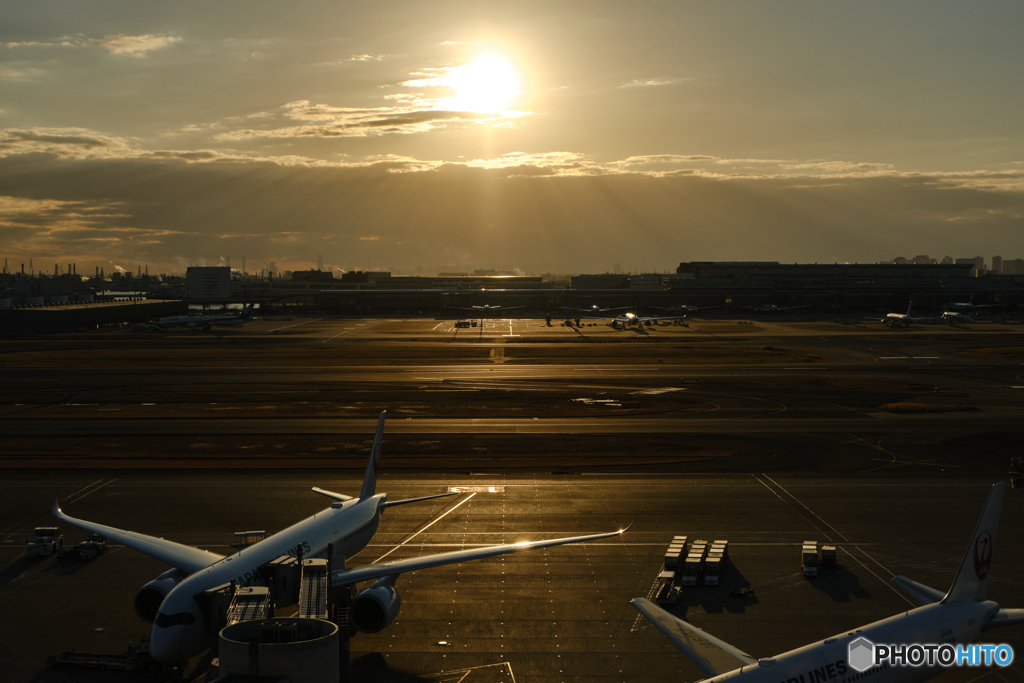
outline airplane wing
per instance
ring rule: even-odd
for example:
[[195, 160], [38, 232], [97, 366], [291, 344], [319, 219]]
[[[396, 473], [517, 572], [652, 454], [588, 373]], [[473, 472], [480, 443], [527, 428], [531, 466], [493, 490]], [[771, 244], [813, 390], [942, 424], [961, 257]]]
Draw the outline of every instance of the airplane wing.
[[756, 664], [756, 660], [746, 653], [708, 634], [704, 631], [674, 616], [644, 598], [635, 598], [630, 603], [697, 666], [710, 678], [748, 665]]
[[448, 552], [336, 571], [332, 576], [332, 582], [334, 586], [350, 585], [362, 581], [398, 575], [405, 572], [503, 555], [522, 551], [597, 540], [618, 536], [632, 528], [632, 522], [628, 527], [612, 532], [582, 536], [510, 544]]
[[312, 487], [312, 490], [317, 493], [325, 496], [342, 502], [353, 499], [353, 497], [347, 495], [329, 491], [316, 487]]
[[1002, 608], [986, 622], [982, 626], [982, 630], [987, 630], [993, 628], [1019, 623], [1024, 621], [1024, 609], [1016, 608]]
[[166, 563], [188, 574], [198, 571], [224, 558], [224, 556], [167, 540], [134, 532], [119, 529], [71, 517], [62, 512], [58, 497], [54, 498], [51, 511], [56, 518], [71, 525], [97, 534]]
[[897, 576], [892, 579], [898, 586], [922, 605], [927, 605], [941, 601], [945, 597], [945, 593], [916, 582], [909, 579], [903, 576]]

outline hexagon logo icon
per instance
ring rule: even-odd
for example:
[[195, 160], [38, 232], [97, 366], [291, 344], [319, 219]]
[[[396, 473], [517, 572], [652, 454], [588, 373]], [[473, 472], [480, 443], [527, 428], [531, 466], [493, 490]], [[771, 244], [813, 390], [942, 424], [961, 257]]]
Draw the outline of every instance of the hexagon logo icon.
[[861, 637], [849, 643], [848, 652], [848, 662], [851, 668], [858, 672], [863, 672], [871, 667], [874, 663], [874, 647], [873, 643], [862, 637]]

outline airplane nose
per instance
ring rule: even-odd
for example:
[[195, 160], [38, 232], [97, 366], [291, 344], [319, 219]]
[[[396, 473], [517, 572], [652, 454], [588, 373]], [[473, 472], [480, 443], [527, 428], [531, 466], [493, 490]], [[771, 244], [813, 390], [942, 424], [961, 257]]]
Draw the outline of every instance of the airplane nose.
[[162, 662], [173, 662], [180, 659], [181, 645], [181, 640], [179, 636], [171, 632], [176, 629], [171, 629], [159, 627], [153, 627], [150, 639], [150, 653], [155, 660]]

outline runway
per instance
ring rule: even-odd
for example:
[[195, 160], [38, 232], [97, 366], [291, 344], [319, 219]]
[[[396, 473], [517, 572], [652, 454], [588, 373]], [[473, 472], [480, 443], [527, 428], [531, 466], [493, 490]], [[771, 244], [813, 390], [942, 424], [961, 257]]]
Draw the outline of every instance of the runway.
[[[1001, 415], [978, 416], [970, 413], [953, 414], [907, 415], [881, 413], [863, 414], [852, 413], [842, 418], [791, 418], [780, 415], [769, 418], [736, 418], [730, 414], [659, 418], [567, 418], [477, 419], [406, 418], [387, 422], [387, 432], [391, 435], [471, 434], [573, 434], [588, 435], [623, 434], [830, 433], [875, 433], [881, 431], [926, 431], [941, 435], [965, 429], [992, 431], [1017, 430], [1021, 425], [1019, 413], [1008, 409]], [[47, 436], [110, 436], [114, 435], [159, 437], [186, 434], [201, 436], [226, 435], [371, 435], [377, 422], [371, 419], [353, 419], [239, 418], [175, 418], [63, 419], [58, 422], [22, 418], [3, 427], [8, 436], [38, 436], [44, 431]]]

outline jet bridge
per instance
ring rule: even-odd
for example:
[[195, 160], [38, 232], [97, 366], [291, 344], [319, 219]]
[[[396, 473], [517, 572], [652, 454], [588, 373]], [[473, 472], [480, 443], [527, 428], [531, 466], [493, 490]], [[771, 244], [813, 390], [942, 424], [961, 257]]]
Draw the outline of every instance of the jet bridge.
[[302, 560], [300, 591], [299, 590], [299, 618], [306, 619], [329, 619], [330, 592], [330, 576], [328, 570], [328, 561], [321, 559]]
[[236, 589], [227, 612], [226, 625], [230, 626], [244, 621], [263, 620], [273, 616], [274, 611], [269, 588], [258, 586], [253, 587], [242, 587]]

